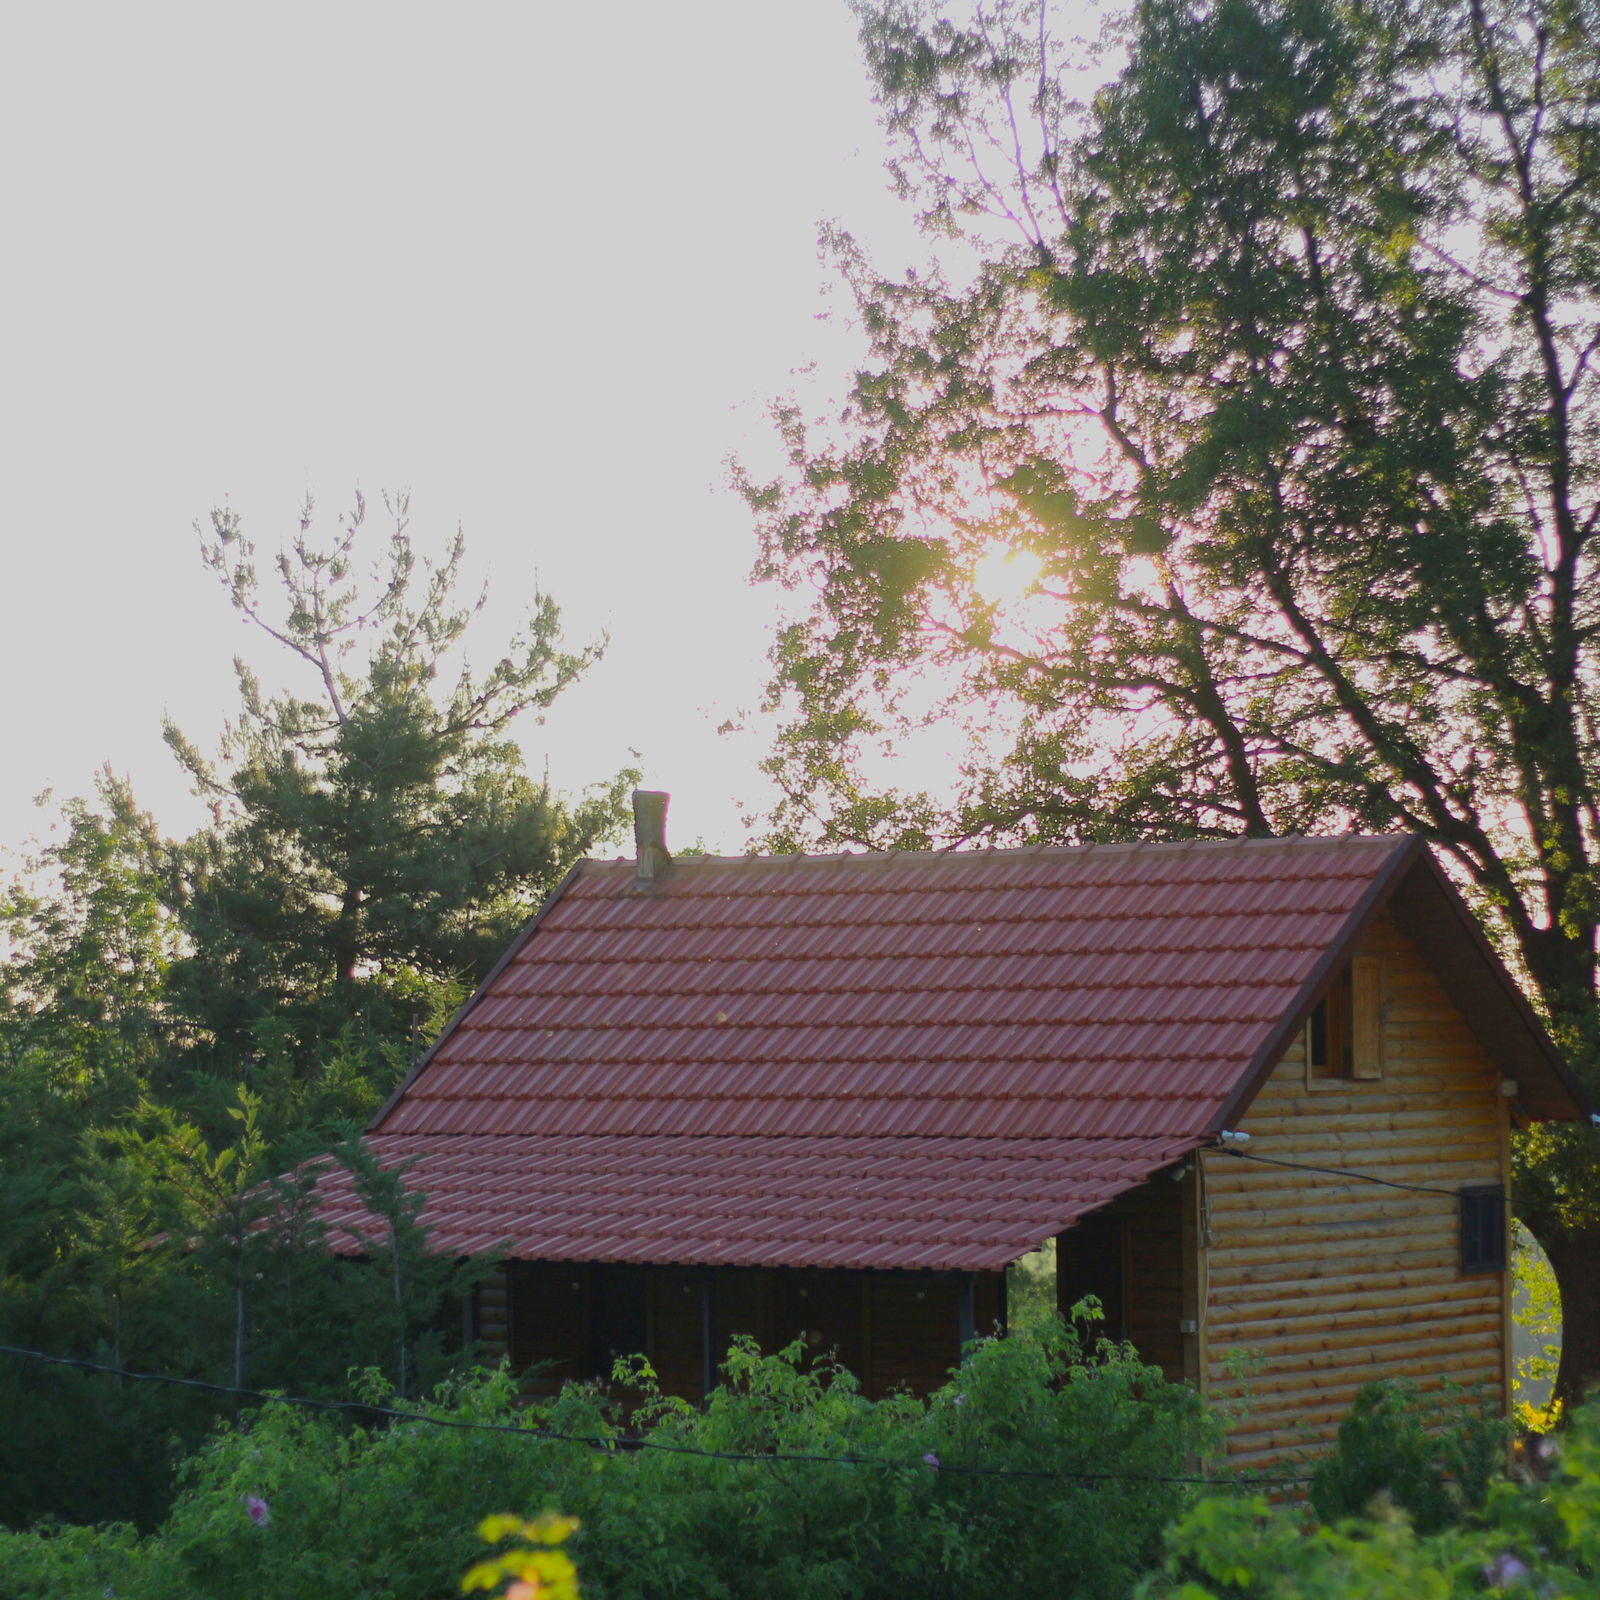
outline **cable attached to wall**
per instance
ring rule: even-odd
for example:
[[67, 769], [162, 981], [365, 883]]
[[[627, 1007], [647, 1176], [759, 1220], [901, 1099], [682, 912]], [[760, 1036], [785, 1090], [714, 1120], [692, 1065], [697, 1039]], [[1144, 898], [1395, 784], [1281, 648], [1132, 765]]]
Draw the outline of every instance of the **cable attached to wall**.
[[[1436, 1195], [1459, 1201], [1460, 1190], [1407, 1183], [1349, 1169], [1335, 1168], [1258, 1155], [1231, 1145], [1205, 1146], [1207, 1153], [1223, 1154], [1237, 1159], [1278, 1167], [1359, 1181], [1407, 1192]], [[1512, 1202], [1508, 1195], [1504, 1201], [1508, 1206]]]

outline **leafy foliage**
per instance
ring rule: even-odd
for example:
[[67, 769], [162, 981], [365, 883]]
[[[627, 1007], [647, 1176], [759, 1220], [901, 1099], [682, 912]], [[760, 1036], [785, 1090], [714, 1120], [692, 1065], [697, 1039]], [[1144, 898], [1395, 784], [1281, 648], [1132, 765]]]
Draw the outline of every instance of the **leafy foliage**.
[[[436, 1381], [459, 1356], [461, 1267], [432, 1260], [412, 1206], [369, 1169], [359, 1179], [385, 1228], [364, 1261], [333, 1261], [308, 1196], [302, 1161], [348, 1141], [571, 861], [622, 819], [627, 773], [570, 803], [527, 775], [508, 731], [516, 718], [537, 717], [598, 653], [564, 647], [554, 602], [536, 594], [525, 631], [481, 671], [464, 658], [478, 606], [453, 598], [464, 553], [459, 534], [435, 564], [415, 555], [403, 498], [375, 560], [361, 502], [327, 539], [308, 509], [266, 584], [235, 515], [219, 511], [201, 539], [233, 604], [310, 676], [307, 692], [271, 696], [239, 665], [240, 712], [214, 762], [171, 728], [169, 741], [212, 808], [211, 822], [186, 840], [166, 840], [124, 784], [105, 776], [93, 802], [75, 802], [0, 901], [0, 1343], [222, 1383], [344, 1393], [349, 1367], [377, 1366], [404, 1393]], [[159, 1521], [171, 1499], [173, 1469], [229, 1402], [0, 1359], [0, 1523], [24, 1524], [44, 1515]]]
[[492, 1590], [507, 1579], [513, 1580], [505, 1592], [505, 1600], [578, 1600], [577, 1571], [570, 1557], [559, 1548], [578, 1527], [576, 1520], [546, 1512], [531, 1522], [508, 1514], [488, 1517], [479, 1527], [480, 1537], [493, 1545], [514, 1538], [520, 1546], [482, 1561], [470, 1569], [462, 1583], [462, 1591]]
[[1463, 1405], [1458, 1394], [1425, 1396], [1399, 1381], [1383, 1380], [1364, 1385], [1339, 1428], [1334, 1448], [1315, 1465], [1310, 1500], [1320, 1519], [1329, 1525], [1360, 1514], [1381, 1494], [1405, 1511], [1419, 1534], [1429, 1535], [1458, 1520], [1463, 1510], [1481, 1507], [1492, 1481], [1501, 1474], [1509, 1444], [1507, 1425], [1485, 1404]]
[[1264, 1499], [1208, 1499], [1187, 1512], [1171, 1533], [1165, 1567], [1137, 1590], [1140, 1600], [1219, 1600], [1226, 1595], [1261, 1600], [1333, 1600], [1355, 1595], [1384, 1600], [1445, 1600], [1478, 1595], [1591, 1595], [1600, 1590], [1600, 1418], [1588, 1410], [1575, 1419], [1559, 1469], [1547, 1484], [1521, 1484], [1501, 1479], [1490, 1488], [1480, 1513], [1456, 1525], [1425, 1536], [1392, 1504], [1378, 1503], [1367, 1518], [1320, 1526], [1309, 1523], [1296, 1507], [1270, 1507]]
[[1562, 1321], [1559, 1291], [1549, 1263], [1525, 1229], [1517, 1226], [1514, 1251], [1515, 1291], [1512, 1319], [1532, 1343], [1530, 1352], [1514, 1356], [1514, 1415], [1520, 1428], [1542, 1434], [1559, 1420], [1560, 1408], [1552, 1393], [1558, 1369]]
[[[1141, 0], [1102, 46], [1120, 65], [1089, 85], [1046, 0], [963, 6], [864, 0], [856, 7], [901, 190], [929, 228], [930, 262], [885, 278], [845, 233], [828, 237], [870, 350], [831, 425], [779, 408], [789, 467], [775, 482], [743, 481], [764, 540], [759, 575], [789, 590], [796, 608], [774, 651], [772, 698], [787, 720], [770, 768], [784, 789], [772, 839], [921, 846], [938, 839], [1078, 840], [1407, 829], [1428, 839], [1490, 911], [1591, 1086], [1600, 1086], [1596, 1001], [1600, 810], [1596, 803], [1600, 490], [1600, 76], [1594, 0], [1286, 0]], [[1519, 1203], [1561, 1273], [1569, 1314], [1563, 1389], [1600, 1370], [1600, 1313], [1569, 1286], [1600, 1262], [1600, 1175], [1594, 1129], [1546, 1129], [1528, 1147]], [[971, 737], [954, 796], [895, 792], [899, 756], [923, 728], [944, 725]], [[1002, 552], [1031, 561], [1037, 580], [1006, 595], [993, 579]]]
[[[705, 1414], [656, 1395], [632, 1421], [643, 1438], [666, 1449], [597, 1448], [538, 1436], [537, 1429], [620, 1443], [619, 1419], [595, 1390], [574, 1386], [534, 1411], [517, 1406], [509, 1377], [484, 1374], [442, 1393], [431, 1408], [443, 1420], [494, 1422], [508, 1431], [478, 1432], [406, 1422], [369, 1430], [275, 1404], [219, 1433], [186, 1470], [187, 1486], [162, 1528], [142, 1540], [119, 1528], [0, 1536], [0, 1567], [16, 1600], [99, 1595], [108, 1582], [127, 1600], [241, 1593], [337, 1600], [380, 1593], [418, 1600], [447, 1592], [476, 1553], [464, 1506], [561, 1507], [580, 1524], [564, 1545], [582, 1572], [584, 1594], [606, 1600], [665, 1600], [672, 1596], [965, 1596], [981, 1585], [1020, 1597], [1121, 1597], [1158, 1552], [1161, 1530], [1181, 1506], [1182, 1486], [1162, 1481], [1215, 1442], [1195, 1396], [1110, 1345], [1088, 1353], [1058, 1324], [1037, 1336], [976, 1343], [948, 1385], [927, 1400], [864, 1401], [848, 1374], [802, 1361], [798, 1347], [770, 1358], [737, 1344]], [[1074, 1481], [1050, 1473], [1128, 1474], [1135, 1482]], [[960, 1466], [1013, 1469], [1022, 1476], [961, 1476]]]
[[252, 672], [237, 663], [241, 713], [224, 738], [219, 768], [169, 724], [168, 743], [216, 810], [217, 825], [170, 851], [169, 892], [189, 939], [171, 983], [172, 1000], [208, 1034], [229, 1063], [247, 1062], [271, 1050], [307, 1068], [345, 1028], [393, 1041], [430, 1009], [429, 992], [483, 971], [572, 861], [625, 820], [629, 771], [572, 807], [527, 775], [507, 729], [518, 716], [537, 716], [597, 658], [600, 649], [564, 650], [555, 602], [535, 594], [528, 626], [482, 676], [460, 663], [451, 683], [445, 677], [487, 592], [465, 607], [453, 599], [465, 545], [459, 533], [439, 563], [417, 565], [401, 498], [384, 555], [366, 584], [358, 567], [367, 508], [360, 499], [329, 539], [318, 542], [309, 503], [296, 541], [277, 558], [283, 616], [271, 616], [256, 573], [255, 550], [232, 511], [214, 512], [204, 554], [238, 610], [308, 667], [316, 694], [265, 697]]

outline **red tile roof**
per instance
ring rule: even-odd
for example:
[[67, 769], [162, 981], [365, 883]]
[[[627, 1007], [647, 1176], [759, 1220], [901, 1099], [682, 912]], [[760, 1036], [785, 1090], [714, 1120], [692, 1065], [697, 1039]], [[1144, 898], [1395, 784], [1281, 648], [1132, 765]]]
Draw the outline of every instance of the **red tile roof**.
[[651, 888], [637, 887], [632, 862], [584, 862], [373, 1127], [385, 1134], [810, 1137], [834, 1136], [1194, 1139], [1205, 1135], [1265, 1040], [1381, 875], [1412, 841], [1353, 837], [823, 858], [682, 858]]
[[[416, 1160], [408, 1180], [426, 1193], [432, 1247], [450, 1254], [499, 1253], [512, 1257], [696, 1265], [998, 1269], [1183, 1154], [1193, 1141], [1162, 1139], [1048, 1139], [670, 1136], [640, 1140], [624, 1135], [377, 1135], [368, 1141], [384, 1165]], [[376, 1227], [356, 1198], [348, 1171], [335, 1167], [319, 1184], [322, 1216], [333, 1231], [335, 1248], [358, 1251]]]
[[[1348, 837], [806, 858], [681, 858], [651, 886], [637, 885], [632, 861], [581, 862], [374, 1123], [369, 1139], [385, 1163], [414, 1158], [437, 1248], [465, 1253], [498, 1246], [524, 1258], [645, 1262], [986, 1269], [1000, 1266], [1208, 1140], [1248, 1100], [1368, 916], [1416, 863], [1449, 892], [1414, 839]], [[359, 1219], [347, 1173], [323, 1178], [325, 1214], [340, 1227]]]

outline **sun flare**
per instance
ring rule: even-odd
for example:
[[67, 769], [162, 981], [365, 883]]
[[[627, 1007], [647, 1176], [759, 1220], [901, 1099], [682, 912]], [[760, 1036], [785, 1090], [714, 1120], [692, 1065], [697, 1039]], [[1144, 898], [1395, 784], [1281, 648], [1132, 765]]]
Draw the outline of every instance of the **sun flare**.
[[1002, 608], [1020, 603], [1034, 590], [1042, 577], [1043, 565], [1041, 558], [1032, 551], [1015, 549], [1007, 545], [995, 544], [978, 557], [973, 566], [972, 579], [974, 589], [981, 599], [989, 604]]

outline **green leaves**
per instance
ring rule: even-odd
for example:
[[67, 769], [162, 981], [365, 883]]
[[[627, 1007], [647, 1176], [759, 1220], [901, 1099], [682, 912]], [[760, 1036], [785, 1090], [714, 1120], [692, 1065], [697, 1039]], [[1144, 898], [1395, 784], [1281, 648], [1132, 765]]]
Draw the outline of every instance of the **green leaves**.
[[[869, 1404], [846, 1371], [797, 1347], [763, 1356], [748, 1339], [735, 1342], [706, 1411], [664, 1401], [637, 1367], [628, 1376], [645, 1389], [627, 1432], [653, 1448], [626, 1448], [618, 1408], [594, 1387], [573, 1385], [545, 1404], [521, 1404], [507, 1373], [479, 1373], [408, 1407], [440, 1418], [367, 1428], [273, 1402], [213, 1436], [186, 1466], [184, 1491], [161, 1527], [137, 1542], [118, 1529], [80, 1538], [0, 1535], [0, 1562], [20, 1599], [115, 1589], [129, 1600], [272, 1593], [276, 1600], [428, 1600], [453, 1590], [470, 1564], [469, 1592], [493, 1591], [507, 1580], [553, 1583], [580, 1571], [585, 1591], [616, 1600], [758, 1595], [774, 1600], [900, 1600], [911, 1593], [942, 1600], [988, 1591], [1023, 1600], [1123, 1600], [1184, 1500], [1182, 1486], [1153, 1480], [1180, 1475], [1214, 1442], [1192, 1389], [1170, 1384], [1118, 1346], [1089, 1351], [1054, 1319], [1036, 1336], [976, 1341], [949, 1383], [925, 1401], [903, 1394]], [[474, 1539], [472, 1523], [483, 1505], [519, 1508], [484, 1521]], [[482, 1541], [519, 1541], [483, 1560]], [[1014, 1470], [1011, 1477], [957, 1471], [963, 1466]], [[386, 1387], [368, 1381], [365, 1398], [382, 1403]], [[490, 1423], [482, 1432], [448, 1424]], [[1136, 1482], [1105, 1481], [1122, 1470]]]
[[507, 1580], [514, 1580], [505, 1593], [510, 1600], [578, 1600], [577, 1568], [561, 1546], [579, 1527], [578, 1520], [546, 1512], [530, 1521], [507, 1514], [488, 1517], [479, 1526], [479, 1535], [486, 1543], [495, 1544], [516, 1538], [522, 1547], [493, 1556], [474, 1565], [462, 1580], [462, 1591], [495, 1590]]
[[257, 581], [253, 547], [231, 511], [216, 512], [202, 547], [240, 613], [301, 661], [312, 693], [264, 698], [253, 676], [240, 668], [242, 710], [214, 767], [171, 727], [168, 742], [218, 814], [215, 826], [166, 851], [174, 908], [190, 941], [171, 978], [174, 999], [229, 1071], [285, 1053], [305, 1074], [350, 1031], [377, 1046], [371, 1071], [386, 1084], [394, 1074], [380, 1047], [405, 1041], [421, 1019], [438, 1011], [428, 992], [455, 992], [482, 972], [575, 857], [622, 825], [629, 772], [572, 803], [530, 778], [505, 732], [516, 717], [545, 709], [600, 654], [600, 645], [572, 652], [563, 646], [558, 610], [548, 596], [535, 595], [526, 626], [480, 676], [464, 660], [461, 647], [483, 601], [455, 603], [464, 545], [459, 532], [436, 562], [414, 553], [404, 496], [389, 504], [394, 526], [368, 569], [366, 508], [360, 496], [335, 533], [319, 540], [309, 503], [297, 538], [277, 558], [282, 613], [275, 617]]

